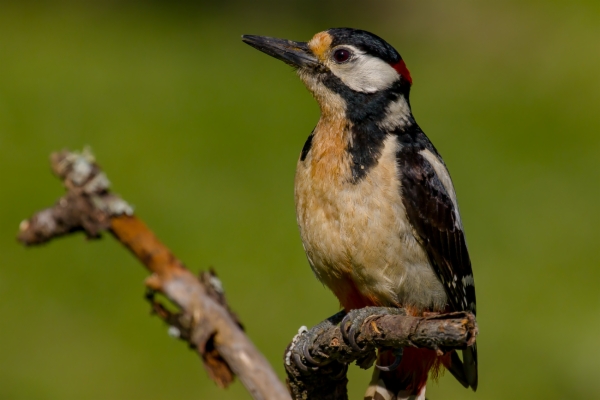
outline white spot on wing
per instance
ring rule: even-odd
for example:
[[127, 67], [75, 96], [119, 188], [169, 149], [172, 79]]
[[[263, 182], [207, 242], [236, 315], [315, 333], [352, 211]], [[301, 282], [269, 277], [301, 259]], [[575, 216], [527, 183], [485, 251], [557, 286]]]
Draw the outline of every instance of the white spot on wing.
[[468, 274], [470, 275], [465, 276], [462, 278], [462, 282], [464, 286], [474, 286], [474, 279], [472, 274]]

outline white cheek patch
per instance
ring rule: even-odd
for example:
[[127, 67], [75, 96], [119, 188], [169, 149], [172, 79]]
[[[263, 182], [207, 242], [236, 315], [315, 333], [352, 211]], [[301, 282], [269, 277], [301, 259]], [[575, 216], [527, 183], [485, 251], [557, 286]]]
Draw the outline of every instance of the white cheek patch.
[[354, 54], [354, 58], [348, 62], [343, 64], [338, 64], [334, 62], [330, 62], [328, 66], [334, 75], [341, 79], [344, 83], [353, 90], [361, 92], [372, 93], [389, 88], [400, 76], [394, 68], [384, 61], [378, 58], [363, 53], [356, 49], [353, 49]]

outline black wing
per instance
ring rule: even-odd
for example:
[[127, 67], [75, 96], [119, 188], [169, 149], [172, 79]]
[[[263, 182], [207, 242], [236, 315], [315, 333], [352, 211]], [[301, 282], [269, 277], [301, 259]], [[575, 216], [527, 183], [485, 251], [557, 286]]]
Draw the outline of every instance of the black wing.
[[425, 248], [431, 263], [437, 275], [443, 284], [447, 295], [451, 310], [456, 311], [468, 310], [475, 313], [475, 294], [471, 264], [458, 213], [449, 195], [433, 167], [416, 149], [403, 148], [398, 156], [398, 160], [401, 173], [402, 187], [402, 197], [408, 218], [415, 230], [421, 243]]
[[[404, 146], [398, 154], [398, 162], [401, 173], [402, 197], [408, 218], [415, 230], [419, 240], [427, 252], [431, 265], [444, 286], [451, 310], [456, 311], [468, 310], [475, 314], [476, 310], [475, 290], [471, 264], [458, 211], [432, 165], [419, 151], [418, 146]], [[462, 364], [454, 352], [451, 372], [465, 387], [470, 386], [475, 390], [477, 386], [477, 351], [475, 345], [464, 350]], [[431, 154], [437, 155], [434, 148]]]

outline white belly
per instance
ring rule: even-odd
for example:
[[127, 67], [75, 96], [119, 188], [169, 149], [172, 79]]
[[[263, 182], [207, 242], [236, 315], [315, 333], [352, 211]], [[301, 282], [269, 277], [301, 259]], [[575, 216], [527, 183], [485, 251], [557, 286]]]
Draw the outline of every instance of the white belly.
[[[310, 153], [304, 161], [299, 161], [296, 176], [295, 190], [297, 218], [304, 247], [311, 266], [319, 279], [331, 288], [347, 277], [351, 278], [361, 293], [379, 300], [382, 304], [413, 307], [419, 309], [433, 308], [440, 311], [446, 304], [446, 297], [443, 287], [430, 265], [426, 253], [415, 237], [411, 226], [407, 219], [400, 195], [401, 191], [397, 168], [396, 155], [399, 145], [395, 137], [391, 136], [386, 140], [380, 160], [358, 184], [350, 182], [349, 163], [345, 160], [314, 160]], [[331, 171], [316, 171], [325, 168]]]

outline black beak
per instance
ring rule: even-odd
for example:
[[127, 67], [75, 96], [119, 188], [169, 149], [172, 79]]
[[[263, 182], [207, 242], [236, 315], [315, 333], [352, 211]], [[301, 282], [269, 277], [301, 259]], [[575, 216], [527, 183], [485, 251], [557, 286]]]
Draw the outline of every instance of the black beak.
[[255, 48], [292, 66], [299, 68], [311, 67], [315, 67], [319, 64], [317, 59], [308, 47], [306, 42], [296, 42], [288, 40], [254, 35], [243, 35], [242, 40], [246, 43]]

